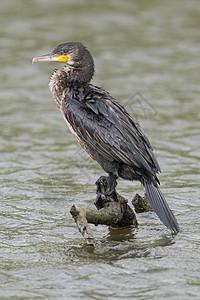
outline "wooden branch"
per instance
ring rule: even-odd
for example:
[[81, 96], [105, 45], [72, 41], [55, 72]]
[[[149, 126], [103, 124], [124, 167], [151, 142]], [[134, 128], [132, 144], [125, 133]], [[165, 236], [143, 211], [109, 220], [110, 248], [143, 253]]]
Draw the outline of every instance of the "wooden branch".
[[142, 197], [138, 194], [136, 194], [132, 201], [133, 206], [134, 206], [136, 214], [137, 213], [141, 213], [145, 212], [152, 211], [152, 209], [148, 201], [146, 194]]
[[[108, 196], [102, 195], [100, 200], [103, 208], [99, 210], [83, 208], [75, 205], [72, 206], [70, 212], [74, 219], [80, 232], [86, 240], [88, 244], [94, 244], [94, 239], [91, 228], [88, 223], [92, 224], [97, 225], [101, 224], [106, 225], [113, 227], [124, 227], [133, 226], [137, 227], [138, 223], [137, 222], [136, 217], [134, 212], [128, 204], [128, 201], [117, 193], [115, 189], [112, 194]], [[100, 184], [100, 188], [102, 193], [104, 193], [107, 187], [107, 182], [105, 179], [101, 179]]]

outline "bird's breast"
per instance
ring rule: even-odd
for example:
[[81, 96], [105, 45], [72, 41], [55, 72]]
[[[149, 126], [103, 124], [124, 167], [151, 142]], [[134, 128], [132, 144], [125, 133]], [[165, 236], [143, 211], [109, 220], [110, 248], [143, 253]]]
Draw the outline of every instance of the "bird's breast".
[[56, 103], [59, 109], [61, 109], [62, 103], [62, 102], [65, 98], [68, 92], [68, 88], [66, 80], [66, 75], [65, 73], [64, 75], [62, 70], [55, 70], [50, 77], [49, 82], [49, 88]]

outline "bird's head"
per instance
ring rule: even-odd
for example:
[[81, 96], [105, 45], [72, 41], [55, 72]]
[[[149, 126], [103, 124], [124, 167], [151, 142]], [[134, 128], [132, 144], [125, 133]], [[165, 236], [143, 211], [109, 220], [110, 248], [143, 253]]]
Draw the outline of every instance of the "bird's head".
[[64, 69], [68, 75], [68, 80], [73, 81], [84, 82], [88, 82], [91, 80], [94, 73], [94, 64], [92, 56], [85, 46], [79, 42], [67, 42], [69, 43], [64, 43], [57, 46], [53, 51], [48, 54], [36, 57], [32, 59], [32, 63], [41, 62], [60, 62], [65, 64]]

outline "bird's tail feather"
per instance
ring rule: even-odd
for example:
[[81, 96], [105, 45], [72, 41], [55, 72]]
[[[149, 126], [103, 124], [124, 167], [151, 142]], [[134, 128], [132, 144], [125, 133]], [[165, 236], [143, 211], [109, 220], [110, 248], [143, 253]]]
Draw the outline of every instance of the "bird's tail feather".
[[160, 219], [164, 224], [167, 227], [172, 231], [176, 233], [180, 232], [179, 231], [179, 226], [176, 219], [171, 210], [162, 193], [159, 188], [154, 185], [151, 181], [144, 180], [144, 187], [145, 187], [148, 199], [151, 206]]

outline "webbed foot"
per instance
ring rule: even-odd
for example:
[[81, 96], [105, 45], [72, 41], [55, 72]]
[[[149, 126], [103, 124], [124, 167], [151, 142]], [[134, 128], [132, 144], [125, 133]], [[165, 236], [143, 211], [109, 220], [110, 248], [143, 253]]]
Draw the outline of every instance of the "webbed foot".
[[[97, 196], [95, 201], [94, 204], [98, 210], [102, 208], [103, 207], [102, 202], [101, 195], [107, 196], [111, 195], [114, 191], [115, 188], [117, 184], [116, 178], [117, 180], [117, 176], [113, 174], [109, 174], [109, 176], [108, 177], [104, 176], [102, 176], [97, 180], [95, 184], [97, 185], [97, 191], [96, 189]], [[105, 191], [106, 192], [102, 192], [102, 188], [101, 183], [102, 180], [106, 180], [107, 182], [107, 187]]]

